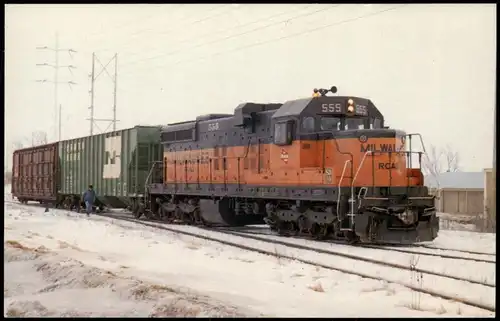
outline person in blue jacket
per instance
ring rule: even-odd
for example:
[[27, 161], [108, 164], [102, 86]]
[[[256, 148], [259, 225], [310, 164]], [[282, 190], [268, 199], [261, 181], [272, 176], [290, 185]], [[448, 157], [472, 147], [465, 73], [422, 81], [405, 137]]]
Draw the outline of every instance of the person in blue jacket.
[[88, 190], [83, 193], [83, 198], [84, 204], [85, 202], [87, 217], [92, 211], [93, 205], [95, 202], [96, 198], [96, 194], [94, 190], [92, 185], [89, 185], [89, 186]]

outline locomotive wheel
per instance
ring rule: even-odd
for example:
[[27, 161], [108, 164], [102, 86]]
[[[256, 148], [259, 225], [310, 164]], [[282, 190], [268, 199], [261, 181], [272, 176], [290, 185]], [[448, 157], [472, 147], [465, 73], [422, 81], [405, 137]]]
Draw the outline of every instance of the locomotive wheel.
[[158, 209], [158, 216], [160, 221], [167, 221], [168, 217], [168, 212], [163, 208], [164, 207], [160, 205]]
[[219, 209], [219, 213], [222, 219], [227, 225], [232, 226], [239, 226], [237, 218], [235, 213], [233, 209], [231, 208], [230, 203], [230, 199], [228, 198], [224, 198], [220, 200], [218, 205]]
[[290, 226], [289, 222], [287, 222], [279, 221], [277, 224], [277, 231], [279, 235], [284, 236], [290, 236], [290, 232], [289, 227]]
[[314, 223], [310, 231], [313, 238], [317, 240], [323, 240], [326, 238], [326, 234], [327, 228], [319, 225], [320, 224]]
[[297, 219], [298, 232], [301, 233], [305, 231], [306, 231], [307, 223], [307, 218], [303, 215], [302, 215]]
[[359, 242], [360, 240], [358, 236], [352, 231], [347, 231], [349, 232], [345, 232], [345, 236], [349, 244], [355, 244]]
[[193, 216], [192, 214], [188, 213], [182, 213], [181, 216], [182, 221], [186, 224], [188, 225], [192, 225], [194, 223]]

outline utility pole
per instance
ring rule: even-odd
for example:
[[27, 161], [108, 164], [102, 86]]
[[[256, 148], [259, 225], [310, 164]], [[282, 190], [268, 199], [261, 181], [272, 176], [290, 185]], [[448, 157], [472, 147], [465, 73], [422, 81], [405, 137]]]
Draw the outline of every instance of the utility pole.
[[[117, 53], [110, 59], [106, 65], [102, 64], [101, 62], [94, 52], [92, 55], [92, 70], [89, 76], [91, 79], [91, 90], [90, 88], [91, 103], [89, 108], [90, 110], [90, 118], [86, 119], [90, 121], [90, 135], [94, 135], [94, 124], [100, 130], [96, 122], [109, 122], [108, 127], [104, 131], [105, 133], [112, 123], [114, 132], [116, 129], [116, 123], [119, 121], [116, 119], [117, 109]], [[113, 105], [112, 110], [113, 114], [113, 118], [109, 119], [98, 119], [94, 117], [95, 107], [95, 82], [98, 78], [104, 71], [114, 83], [113, 100]], [[114, 66], [115, 70], [112, 76], [107, 69], [108, 65], [114, 60]], [[95, 62], [99, 63], [102, 68], [96, 76]]]
[[62, 106], [63, 105], [59, 104], [59, 116], [58, 133], [59, 141], [61, 141], [62, 133]]
[[94, 114], [94, 92], [95, 72], [95, 53], [93, 53], [92, 56], [92, 62], [91, 81], [91, 88], [90, 93], [91, 97], [90, 114], [90, 133], [91, 137], [93, 134]]
[[[496, 119], [497, 115], [496, 96], [497, 94], [495, 89], [494, 107], [494, 120], [493, 147], [492, 182], [491, 186], [496, 189], [496, 174], [497, 164], [496, 153], [497, 145], [496, 147], [497, 142], [496, 138], [497, 128], [497, 121]], [[496, 190], [490, 193], [492, 199], [490, 203], [490, 219], [489, 217], [490, 225], [490, 229], [496, 229]], [[495, 75], [495, 88], [497, 81]]]
[[59, 127], [58, 134], [59, 132], [58, 140], [60, 141], [62, 137], [61, 136], [62, 120], [61, 122], [62, 110], [61, 105], [58, 104], [58, 88], [59, 84], [66, 84], [70, 86], [72, 85], [76, 85], [76, 83], [72, 81], [67, 81], [59, 82], [59, 68], [68, 68], [72, 74], [72, 69], [76, 69], [76, 67], [72, 65], [65, 65], [61, 66], [59, 63], [59, 52], [64, 51], [68, 52], [72, 59], [72, 53], [76, 53], [76, 51], [72, 49], [63, 49], [59, 47], [59, 42], [58, 35], [56, 32], [55, 39], [55, 44], [54, 48], [46, 46], [35, 48], [38, 50], [49, 50], [55, 52], [55, 63], [54, 65], [47, 63], [36, 64], [37, 66], [41, 66], [50, 67], [54, 68], [54, 80], [50, 81], [46, 79], [35, 81], [42, 83], [52, 83], [54, 86], [54, 114], [55, 119], [54, 124], [54, 135], [56, 138], [56, 124], [59, 123]]
[[117, 98], [117, 55], [116, 53], [114, 59], [115, 65], [114, 84], [114, 93], [113, 112], [113, 131], [116, 131], [116, 116]]

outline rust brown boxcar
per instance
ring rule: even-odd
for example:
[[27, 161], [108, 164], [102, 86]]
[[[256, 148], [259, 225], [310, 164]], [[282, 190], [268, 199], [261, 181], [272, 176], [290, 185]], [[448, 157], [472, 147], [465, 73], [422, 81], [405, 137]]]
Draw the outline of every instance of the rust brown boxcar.
[[57, 203], [58, 182], [59, 184], [58, 174], [59, 160], [58, 149], [59, 143], [54, 143], [17, 150], [13, 153], [12, 185], [12, 195], [22, 202], [33, 201], [37, 201], [43, 203]]

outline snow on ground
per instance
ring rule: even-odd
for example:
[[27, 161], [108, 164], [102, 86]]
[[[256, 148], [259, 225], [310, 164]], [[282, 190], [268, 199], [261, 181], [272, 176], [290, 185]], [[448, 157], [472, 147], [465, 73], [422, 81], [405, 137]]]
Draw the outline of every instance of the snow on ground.
[[432, 242], [423, 243], [433, 246], [450, 249], [456, 249], [496, 254], [496, 234], [492, 233], [485, 233], [462, 231], [440, 230], [436, 239]]
[[214, 316], [263, 316], [382, 317], [493, 316], [493, 313], [411, 291], [402, 286], [358, 277], [284, 259], [279, 256], [267, 256], [199, 239], [101, 217], [76, 217], [75, 213], [52, 211], [46, 214], [42, 208], [5, 203], [4, 276], [4, 314], [39, 316], [103, 316], [148, 316], [152, 315], [175, 316], [207, 315]]
[[[487, 282], [495, 284], [495, 265], [486, 263], [474, 262], [436, 258], [370, 249], [352, 247], [336, 244], [308, 241], [310, 240], [288, 238], [286, 242], [333, 250], [358, 256], [366, 257], [403, 265], [408, 268], [412, 265], [421, 268], [454, 276], [470, 279], [481, 282]], [[168, 227], [178, 230], [203, 235], [222, 240], [247, 245], [264, 250], [329, 265], [341, 269], [362, 272], [373, 277], [380, 277], [395, 282], [399, 282], [413, 286], [417, 285], [411, 279], [417, 277], [416, 273], [356, 260], [309, 251], [295, 249], [282, 245], [270, 244], [265, 242], [232, 235], [223, 234], [216, 231], [201, 230], [197, 227], [172, 225]], [[491, 306], [495, 306], [495, 289], [471, 283], [426, 274], [425, 281], [418, 285], [424, 289], [435, 290], [445, 294]], [[259, 237], [284, 241], [280, 236], [259, 236]], [[135, 223], [124, 223], [128, 225]]]
[[14, 200], [12, 198], [11, 189], [11, 185], [4, 185], [4, 201], [10, 201]]
[[477, 224], [480, 223], [480, 218], [476, 215], [467, 215], [453, 214], [438, 212], [437, 214], [440, 220], [440, 229], [443, 230], [466, 231], [474, 232], [479, 230]]

